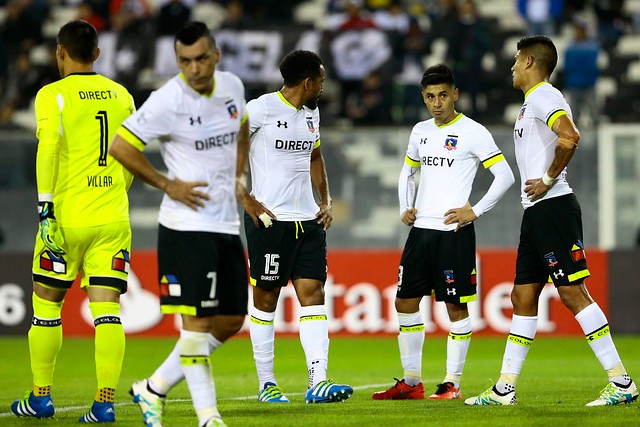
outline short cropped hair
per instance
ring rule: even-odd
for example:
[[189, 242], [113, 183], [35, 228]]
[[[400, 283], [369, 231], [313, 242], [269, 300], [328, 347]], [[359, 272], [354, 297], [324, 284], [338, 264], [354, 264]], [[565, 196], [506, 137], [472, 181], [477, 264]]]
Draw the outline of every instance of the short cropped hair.
[[63, 47], [74, 61], [86, 64], [92, 63], [96, 57], [98, 46], [98, 35], [94, 26], [88, 22], [83, 20], [72, 20], [61, 27], [57, 35], [57, 43]]
[[314, 52], [306, 50], [295, 50], [284, 57], [279, 66], [280, 72], [284, 80], [284, 85], [288, 87], [292, 87], [297, 85], [305, 79], [309, 78], [313, 79], [318, 78], [321, 74], [322, 59]]
[[533, 56], [537, 65], [546, 75], [550, 76], [557, 64], [558, 56], [556, 47], [553, 42], [549, 37], [542, 35], [535, 35], [533, 36], [527, 36], [521, 39], [517, 44], [517, 49], [523, 52], [527, 55]]
[[182, 43], [183, 45], [190, 46], [197, 42], [201, 37], [206, 37], [209, 43], [209, 45], [212, 49], [216, 49], [216, 43], [213, 35], [207, 26], [204, 22], [195, 21], [187, 24], [176, 34], [174, 42], [174, 50], [178, 42]]
[[455, 80], [452, 71], [445, 63], [441, 63], [427, 68], [423, 74], [421, 81], [421, 85], [424, 90], [428, 85], [447, 84], [455, 88]]

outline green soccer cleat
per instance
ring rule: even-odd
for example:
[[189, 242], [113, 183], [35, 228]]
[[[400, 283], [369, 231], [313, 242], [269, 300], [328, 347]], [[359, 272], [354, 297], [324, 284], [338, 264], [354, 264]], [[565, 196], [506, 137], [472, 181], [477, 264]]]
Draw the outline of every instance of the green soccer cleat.
[[259, 392], [258, 397], [259, 402], [275, 403], [289, 403], [290, 401], [284, 393], [283, 389], [275, 384], [271, 382], [266, 382], [263, 389]]
[[604, 406], [617, 405], [621, 403], [630, 403], [638, 399], [639, 392], [635, 383], [633, 381], [626, 387], [622, 387], [616, 383], [610, 381], [602, 390], [599, 397], [595, 400], [586, 404], [585, 406]]
[[306, 392], [305, 399], [305, 403], [324, 403], [341, 402], [347, 400], [353, 393], [352, 386], [337, 384], [331, 380], [327, 379], [319, 383], [314, 387], [310, 389]]
[[504, 395], [500, 395], [495, 388], [496, 387], [491, 387], [480, 394], [480, 395], [466, 399], [465, 402], [466, 405], [480, 405], [484, 406], [499, 405], [517, 405], [517, 400], [515, 392], [516, 391], [512, 391]]
[[23, 399], [12, 402], [11, 406], [11, 410], [16, 416], [21, 417], [46, 418], [53, 417], [55, 411], [53, 402], [50, 395], [42, 396], [35, 396], [32, 391], [27, 391]]
[[143, 416], [143, 422], [148, 427], [162, 427], [162, 416], [165, 399], [162, 397], [148, 390], [148, 381], [146, 379], [133, 383], [128, 393], [133, 397], [133, 402], [139, 405], [139, 407]]

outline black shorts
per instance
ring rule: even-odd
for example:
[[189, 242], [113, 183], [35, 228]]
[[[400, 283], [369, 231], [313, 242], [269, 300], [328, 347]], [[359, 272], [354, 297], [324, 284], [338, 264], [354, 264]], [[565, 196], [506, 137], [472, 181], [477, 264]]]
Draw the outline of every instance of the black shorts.
[[289, 280], [293, 281], [300, 278], [318, 280], [324, 284], [327, 276], [327, 260], [326, 233], [322, 224], [318, 224], [316, 220], [300, 221], [280, 221], [274, 220], [272, 227], [268, 228], [261, 227], [257, 228], [249, 215], [245, 212], [245, 229], [249, 254], [250, 276], [251, 284], [258, 287], [270, 289], [287, 285]]
[[195, 316], [230, 315], [247, 315], [248, 293], [247, 281], [248, 277], [244, 250], [239, 236], [210, 232], [176, 231], [160, 225], [158, 233], [158, 259], [161, 311], [166, 314], [180, 313]]
[[583, 232], [580, 206], [574, 194], [569, 194], [542, 201], [526, 209], [524, 213], [521, 228], [516, 264], [516, 272], [514, 284], [548, 283], [549, 277], [556, 286], [567, 285], [574, 283], [580, 283], [590, 274], [587, 268], [586, 256], [583, 243]]
[[425, 229], [413, 227], [410, 232], [405, 245], [400, 262], [397, 293], [397, 298], [415, 298], [427, 295], [434, 295], [437, 301], [442, 301], [454, 303], [464, 303], [476, 300], [476, 279], [475, 232], [473, 223], [461, 228], [458, 232]]

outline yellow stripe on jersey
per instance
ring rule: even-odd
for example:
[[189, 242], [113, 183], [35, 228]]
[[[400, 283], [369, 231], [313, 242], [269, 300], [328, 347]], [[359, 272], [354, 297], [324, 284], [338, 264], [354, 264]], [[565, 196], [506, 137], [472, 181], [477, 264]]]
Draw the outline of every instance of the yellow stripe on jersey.
[[144, 150], [147, 144], [143, 141], [124, 126], [122, 126], [118, 129], [117, 134], [130, 144], [140, 151]]
[[565, 115], [569, 114], [564, 110], [559, 110], [550, 115], [550, 116], [547, 120], [547, 125], [551, 130], [553, 126], [553, 125], [558, 118], [564, 115]]
[[528, 90], [525, 94], [524, 98], [526, 99], [534, 90], [543, 85], [548, 84], [550, 84], [544, 81], [535, 85]]
[[248, 114], [245, 110], [245, 112], [241, 120], [241, 124], [242, 124], [246, 123], [249, 117], [248, 118]]
[[43, 144], [43, 153], [38, 154], [51, 158], [48, 145], [56, 145], [57, 164], [46, 166], [41, 162], [36, 162], [41, 166], [36, 171], [38, 183], [43, 182], [43, 188], [38, 188], [39, 193], [52, 193], [58, 224], [68, 227], [82, 227], [103, 225], [129, 219], [129, 205], [126, 191], [127, 183], [122, 165], [108, 154], [109, 143], [122, 122], [135, 110], [132, 97], [123, 86], [101, 75], [94, 73], [75, 73], [41, 88], [36, 95], [35, 110], [37, 127], [36, 135]]
[[414, 168], [420, 167], [420, 162], [411, 158], [407, 155], [405, 158], [405, 163]]
[[447, 123], [440, 125], [438, 125], [436, 124], [437, 127], [441, 129], [448, 126], [452, 125], [461, 119], [464, 115], [463, 113], [459, 113], [453, 120]]
[[590, 273], [588, 269], [585, 269], [569, 275], [568, 279], [570, 283], [586, 278], [590, 276]]
[[314, 149], [318, 148], [321, 144], [321, 140], [319, 138], [314, 144], [313, 149]]
[[503, 154], [502, 153], [498, 153], [493, 156], [483, 161], [482, 163], [485, 169], [489, 168], [495, 164], [501, 161], [505, 161], [506, 160]]

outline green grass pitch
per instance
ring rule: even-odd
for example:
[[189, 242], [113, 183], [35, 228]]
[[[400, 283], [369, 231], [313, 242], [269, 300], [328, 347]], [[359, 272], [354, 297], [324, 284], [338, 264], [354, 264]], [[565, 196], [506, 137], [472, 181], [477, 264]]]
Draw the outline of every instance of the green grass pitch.
[[[640, 406], [638, 402], [614, 407], [586, 408], [584, 404], [595, 398], [606, 384], [606, 375], [583, 338], [560, 338], [538, 337], [530, 352], [518, 384], [519, 405], [512, 407], [467, 407], [460, 401], [372, 401], [370, 394], [394, 384], [393, 377], [402, 377], [396, 337], [334, 337], [331, 341], [329, 374], [334, 380], [352, 385], [355, 391], [351, 399], [341, 404], [305, 405], [304, 400], [307, 378], [303, 352], [296, 336], [276, 338], [276, 377], [293, 403], [270, 405], [257, 402], [257, 381], [249, 337], [234, 338], [219, 349], [212, 358], [221, 415], [229, 426], [283, 427], [294, 426], [519, 426], [640, 426]], [[10, 414], [10, 403], [24, 394], [31, 384], [27, 338], [0, 338], [0, 426], [78, 426], [78, 420], [93, 399], [95, 384], [92, 339], [66, 339], [58, 359], [53, 394], [56, 410], [55, 418], [47, 420], [19, 419]], [[127, 390], [133, 381], [148, 376], [174, 346], [176, 339], [146, 339], [129, 337], [116, 403], [117, 426], [142, 426], [139, 408], [131, 402]], [[462, 382], [463, 398], [475, 395], [490, 386], [498, 378], [505, 338], [476, 337], [472, 341]], [[427, 392], [431, 393], [444, 376], [446, 338], [427, 336], [423, 353], [423, 379]], [[197, 420], [184, 382], [171, 392], [165, 410], [164, 427], [197, 426]], [[640, 381], [640, 336], [614, 336], [618, 350], [630, 374]]]

